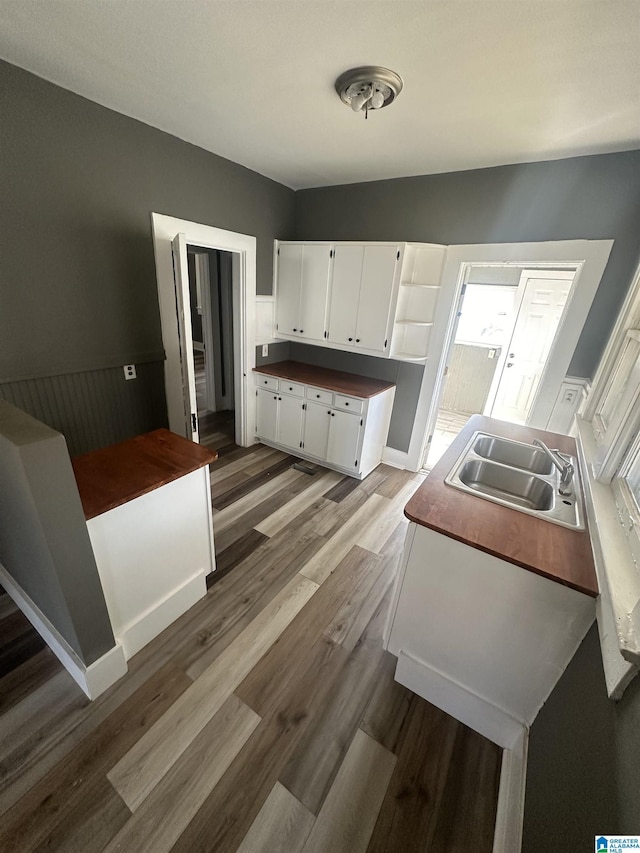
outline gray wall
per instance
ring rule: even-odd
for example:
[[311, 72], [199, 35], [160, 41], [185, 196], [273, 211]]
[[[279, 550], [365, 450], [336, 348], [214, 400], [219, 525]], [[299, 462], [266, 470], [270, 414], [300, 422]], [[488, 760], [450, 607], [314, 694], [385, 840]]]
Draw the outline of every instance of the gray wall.
[[607, 699], [597, 629], [594, 625], [531, 728], [525, 806], [523, 853], [538, 853], [543, 850], [593, 851], [594, 836], [601, 834], [640, 834], [640, 676], [636, 676], [618, 704]]
[[640, 150], [621, 153], [366, 183], [299, 191], [296, 195], [296, 239], [335, 239], [420, 241], [453, 244], [611, 238], [615, 240], [610, 259], [568, 372], [573, 375], [592, 377], [633, 273], [640, 249]]
[[63, 436], [4, 401], [0, 403], [0, 562], [22, 591], [26, 593], [88, 666], [115, 645], [103, 593], [71, 464]]
[[302, 344], [297, 342], [290, 342], [290, 356], [293, 360], [357, 374], [373, 378], [394, 382], [396, 389], [387, 445], [403, 452], [407, 452], [416, 409], [418, 396], [424, 369], [423, 365], [397, 361]]
[[[55, 86], [7, 63], [0, 62], [0, 113], [3, 117], [0, 138], [0, 233], [3, 241], [0, 256], [0, 383], [94, 370], [98, 371], [129, 363], [162, 363], [163, 357], [150, 219], [152, 211], [257, 236], [257, 293], [271, 293], [273, 238], [293, 235], [294, 192], [249, 170]], [[142, 405], [152, 393], [144, 428], [165, 425], [164, 391], [157, 386], [121, 379], [119, 405], [127, 407], [132, 384]], [[71, 408], [89, 418], [92, 414], [89, 402], [77, 396]]]

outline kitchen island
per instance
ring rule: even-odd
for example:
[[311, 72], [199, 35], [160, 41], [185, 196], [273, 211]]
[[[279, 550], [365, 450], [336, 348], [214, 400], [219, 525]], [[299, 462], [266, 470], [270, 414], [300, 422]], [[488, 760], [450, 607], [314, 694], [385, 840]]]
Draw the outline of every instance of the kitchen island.
[[72, 459], [73, 468], [114, 634], [128, 659], [206, 594], [206, 577], [215, 567], [209, 476], [209, 465], [218, 457], [215, 452], [164, 429], [160, 429]]
[[386, 647], [399, 658], [395, 679], [503, 747], [512, 747], [532, 722], [577, 649], [594, 618], [598, 590], [588, 529], [571, 529], [456, 489], [444, 482], [477, 430], [528, 444], [537, 438], [559, 451], [577, 456], [574, 439], [474, 415], [404, 509], [410, 521], [402, 567], [397, 580], [386, 632]]

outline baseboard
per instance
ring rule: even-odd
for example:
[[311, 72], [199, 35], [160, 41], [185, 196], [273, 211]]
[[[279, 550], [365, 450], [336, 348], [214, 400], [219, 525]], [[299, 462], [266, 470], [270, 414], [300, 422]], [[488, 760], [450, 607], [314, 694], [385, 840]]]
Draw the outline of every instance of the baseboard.
[[125, 658], [129, 659], [207, 594], [205, 570], [202, 570], [182, 585], [173, 591], [160, 602], [142, 614], [136, 621], [129, 624], [117, 632], [116, 639], [121, 644]]
[[525, 725], [513, 717], [505, 710], [493, 704], [486, 698], [459, 684], [426, 663], [400, 650], [394, 679], [442, 710], [505, 749], [513, 748], [522, 734]]
[[95, 662], [87, 666], [55, 627], [29, 596], [15, 581], [0, 563], [0, 581], [5, 590], [86, 695], [91, 699], [95, 699], [128, 671], [123, 649], [117, 641], [114, 647]]
[[408, 453], [397, 450], [388, 446], [384, 446], [382, 454], [382, 462], [391, 466], [394, 467], [405, 470], [409, 470]]
[[493, 853], [520, 853], [522, 844], [528, 744], [528, 731], [525, 728], [512, 748], [503, 751], [493, 848]]

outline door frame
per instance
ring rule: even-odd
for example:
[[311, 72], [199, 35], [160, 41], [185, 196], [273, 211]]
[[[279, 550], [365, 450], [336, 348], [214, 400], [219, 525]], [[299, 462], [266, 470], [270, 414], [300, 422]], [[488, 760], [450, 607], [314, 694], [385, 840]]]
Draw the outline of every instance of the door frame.
[[[171, 241], [179, 233], [184, 233], [188, 244], [232, 253], [234, 349], [235, 439], [239, 446], [248, 446], [255, 443], [255, 396], [253, 392], [252, 373], [255, 361], [256, 237], [151, 212], [151, 219], [163, 344], [165, 351], [165, 383], [169, 428], [180, 435], [185, 435], [182, 376]], [[184, 319], [189, 340], [185, 341], [185, 348], [192, 346], [190, 316]]]
[[613, 245], [613, 240], [569, 240], [548, 242], [454, 245], [448, 247], [441, 276], [441, 285], [417, 407], [405, 465], [410, 470], [420, 470], [427, 438], [435, 423], [440, 397], [442, 378], [456, 321], [456, 313], [468, 266], [510, 266], [542, 268], [576, 268], [577, 272], [571, 300], [571, 311], [566, 313], [557, 335], [552, 359], [548, 359], [548, 368], [542, 378], [536, 399], [531, 410], [530, 425], [545, 428], [551, 415], [556, 398], [567, 371], [586, 318], [599, 285]]

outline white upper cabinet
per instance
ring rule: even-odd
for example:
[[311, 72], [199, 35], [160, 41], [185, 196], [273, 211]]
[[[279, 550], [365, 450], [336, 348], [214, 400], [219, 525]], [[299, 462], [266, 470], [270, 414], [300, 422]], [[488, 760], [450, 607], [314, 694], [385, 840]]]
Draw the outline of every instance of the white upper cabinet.
[[305, 339], [320, 342], [324, 341], [326, 328], [326, 314], [331, 258], [331, 244], [278, 243], [276, 259], [277, 276], [276, 295], [277, 336]]
[[387, 351], [390, 334], [390, 316], [396, 281], [396, 269], [399, 268], [400, 250], [397, 245], [387, 246], [365, 246], [363, 262], [356, 332], [356, 343], [358, 347], [383, 352]]
[[277, 243], [276, 274], [277, 335], [284, 338], [304, 340], [325, 346], [402, 360], [424, 362], [428, 355], [430, 338], [440, 287], [440, 279], [447, 247], [435, 244], [395, 243]]

